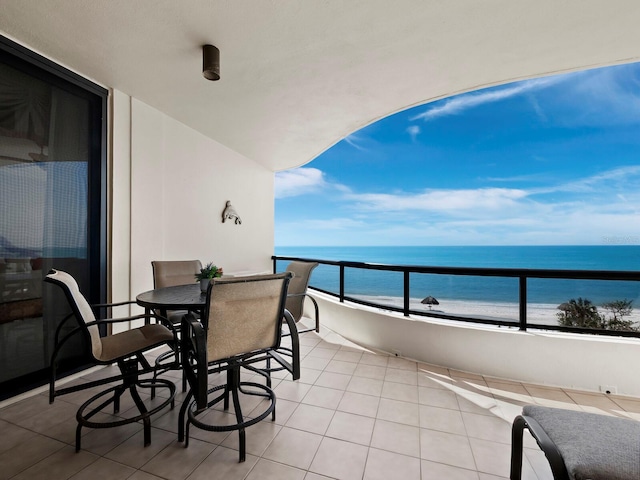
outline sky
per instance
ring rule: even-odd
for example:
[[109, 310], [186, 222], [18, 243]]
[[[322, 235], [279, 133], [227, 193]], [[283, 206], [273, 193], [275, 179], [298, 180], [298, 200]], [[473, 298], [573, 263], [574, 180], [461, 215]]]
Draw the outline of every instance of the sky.
[[347, 136], [303, 167], [276, 173], [275, 185], [275, 246], [579, 245], [640, 244], [640, 64], [635, 63], [571, 73], [501, 85], [442, 99], [393, 114]]

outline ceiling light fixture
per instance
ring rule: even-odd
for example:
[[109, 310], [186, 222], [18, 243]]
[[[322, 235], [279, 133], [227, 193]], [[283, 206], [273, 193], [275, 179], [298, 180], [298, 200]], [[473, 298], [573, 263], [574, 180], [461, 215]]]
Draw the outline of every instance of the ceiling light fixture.
[[206, 44], [208, 45], [203, 45], [203, 75], [207, 80], [215, 81], [220, 79], [220, 53], [218, 48], [212, 45]]

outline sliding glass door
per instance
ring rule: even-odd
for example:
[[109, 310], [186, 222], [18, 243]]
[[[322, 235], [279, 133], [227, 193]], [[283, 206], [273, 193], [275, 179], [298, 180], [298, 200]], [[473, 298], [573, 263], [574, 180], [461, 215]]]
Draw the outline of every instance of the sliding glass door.
[[[51, 268], [65, 270], [76, 278], [83, 293], [93, 304], [106, 300], [106, 90], [5, 39], [0, 37], [0, 400], [46, 382], [52, 346], [58, 325], [69, 312], [66, 300], [53, 286], [43, 284], [43, 278]], [[83, 339], [79, 339], [63, 353], [62, 371], [70, 371], [83, 367], [86, 353]]]

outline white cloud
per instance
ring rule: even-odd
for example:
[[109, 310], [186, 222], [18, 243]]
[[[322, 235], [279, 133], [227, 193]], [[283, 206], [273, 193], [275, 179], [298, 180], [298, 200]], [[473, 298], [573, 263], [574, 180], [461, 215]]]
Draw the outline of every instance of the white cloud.
[[303, 228], [317, 231], [342, 230], [351, 231], [359, 229], [366, 225], [364, 222], [352, 219], [353, 218], [332, 218], [328, 219], [312, 219], [304, 220], [296, 223], [297, 228]]
[[326, 186], [326, 182], [322, 171], [315, 168], [299, 168], [291, 170], [277, 172], [275, 176], [275, 199], [302, 195], [318, 191]]
[[[533, 193], [570, 192], [576, 193], [591, 192], [601, 192], [607, 190], [614, 190], [622, 188], [621, 185], [625, 185], [624, 190], [632, 191], [640, 189], [640, 165], [629, 166], [621, 167], [606, 171], [587, 177], [564, 183], [559, 185], [537, 190]], [[632, 189], [631, 185], [636, 185]]]
[[412, 121], [420, 119], [427, 121], [440, 117], [448, 115], [457, 115], [468, 109], [473, 108], [488, 103], [499, 101], [534, 90], [543, 88], [561, 81], [561, 77], [551, 77], [547, 78], [530, 80], [521, 82], [512, 87], [494, 89], [477, 93], [464, 94], [451, 98], [436, 106], [430, 106], [426, 111], [409, 119]]
[[275, 176], [275, 198], [278, 199], [309, 194], [314, 194], [330, 190], [339, 192], [345, 194], [349, 194], [352, 190], [347, 186], [341, 184], [328, 181], [324, 172], [315, 168], [301, 167], [295, 169], [277, 172]]
[[[290, 245], [497, 245], [603, 244], [606, 238], [638, 238], [638, 227], [640, 223], [640, 210], [624, 201], [591, 204], [586, 202], [560, 202], [548, 204], [523, 200], [511, 200], [511, 208], [494, 210], [468, 205], [463, 209], [453, 212], [449, 211], [421, 210], [394, 211], [362, 210], [351, 218], [335, 218], [323, 220], [304, 220], [302, 225], [289, 226], [279, 225], [278, 231], [285, 233]], [[640, 204], [637, 197], [635, 205]]]
[[406, 130], [409, 134], [411, 136], [411, 140], [415, 142], [417, 137], [420, 133], [421, 132], [421, 128], [419, 126], [415, 125], [410, 125]]
[[[640, 221], [640, 166], [626, 166], [543, 189], [482, 188], [478, 189], [431, 189], [416, 193], [353, 193], [347, 187], [326, 182], [321, 172], [305, 172], [305, 168], [293, 170], [312, 184], [320, 183], [325, 190], [341, 188], [342, 195], [333, 196], [339, 210], [352, 212], [349, 216], [337, 216], [327, 219], [315, 219], [313, 214], [294, 224], [280, 224], [276, 231], [292, 245], [365, 245], [420, 244], [424, 245], [593, 244], [603, 243], [603, 238], [637, 238]], [[300, 181], [303, 192], [312, 187]], [[638, 188], [628, 188], [630, 183]], [[311, 182], [321, 178], [322, 182]]]
[[355, 194], [347, 195], [346, 198], [355, 202], [358, 210], [391, 212], [414, 210], [453, 213], [457, 211], [474, 210], [501, 210], [513, 205], [517, 201], [527, 197], [527, 191], [517, 189], [483, 188], [485, 189], [431, 190], [417, 194]]
[[355, 133], [354, 133], [344, 138], [344, 141], [353, 147], [359, 150], [363, 151], [367, 151], [369, 150], [362, 145], [361, 144], [363, 143], [363, 139], [360, 137]]
[[556, 116], [559, 124], [567, 126], [608, 126], [617, 125], [636, 124], [640, 121], [637, 113], [640, 108], [640, 97], [637, 93], [638, 87], [629, 88], [629, 82], [633, 80], [626, 66], [614, 68], [605, 68], [575, 73], [581, 78], [573, 80], [573, 88], [566, 91], [564, 96], [559, 98], [555, 106], [563, 113]]

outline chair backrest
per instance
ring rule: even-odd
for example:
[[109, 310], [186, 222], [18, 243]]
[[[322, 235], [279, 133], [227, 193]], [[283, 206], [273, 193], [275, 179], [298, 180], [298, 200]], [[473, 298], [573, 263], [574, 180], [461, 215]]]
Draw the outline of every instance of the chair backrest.
[[154, 284], [154, 288], [161, 288], [173, 286], [191, 284], [195, 283], [195, 274], [199, 273], [202, 266], [200, 260], [186, 260], [182, 261], [152, 261]]
[[221, 278], [213, 279], [208, 289], [203, 324], [207, 326], [207, 363], [251, 352], [279, 347], [284, 308], [289, 282], [291, 278], [291, 273], [243, 277]]
[[293, 277], [290, 282], [286, 304], [286, 308], [291, 314], [296, 322], [300, 320], [303, 313], [305, 297], [312, 271], [318, 266], [318, 262], [311, 262], [291, 261], [285, 271], [293, 273]]
[[[90, 305], [80, 291], [76, 280], [69, 274], [63, 271], [52, 269], [46, 276], [44, 281], [57, 285], [62, 288], [77, 320], [81, 325], [95, 321], [96, 317]], [[91, 352], [95, 359], [99, 359], [102, 354], [102, 343], [98, 326], [96, 325], [87, 326], [87, 330], [90, 337], [91, 345]]]

